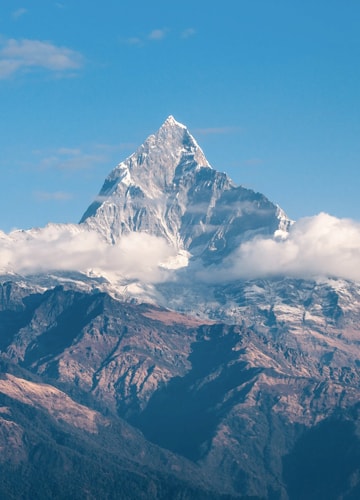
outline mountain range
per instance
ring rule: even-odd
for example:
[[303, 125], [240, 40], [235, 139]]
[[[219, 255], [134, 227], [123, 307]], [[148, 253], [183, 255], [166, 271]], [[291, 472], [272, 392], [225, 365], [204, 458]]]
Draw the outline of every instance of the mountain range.
[[155, 499], [355, 499], [360, 497], [360, 335], [360, 282], [325, 274], [305, 276], [279, 269], [262, 272], [263, 262], [246, 260], [247, 250], [260, 243], [270, 254], [274, 245], [287, 245], [297, 223], [289, 219], [283, 210], [261, 194], [236, 184], [225, 174], [213, 169], [188, 129], [170, 116], [158, 131], [108, 175], [98, 195], [77, 224], [50, 224], [46, 227], [0, 235], [1, 246], [0, 319], [0, 493], [2, 498]]

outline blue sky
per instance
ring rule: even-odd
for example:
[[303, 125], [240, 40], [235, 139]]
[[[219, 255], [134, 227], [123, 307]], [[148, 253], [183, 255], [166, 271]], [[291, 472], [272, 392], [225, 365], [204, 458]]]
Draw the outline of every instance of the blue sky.
[[0, 178], [2, 189], [0, 204], [0, 229], [5, 230], [42, 226], [49, 222], [77, 222], [113, 167], [137, 148], [149, 134], [156, 131], [169, 114], [188, 126], [214, 168], [228, 173], [234, 181], [261, 192], [277, 203], [294, 219], [324, 211], [336, 216], [360, 220], [358, 197], [360, 185], [360, 5], [358, 0], [298, 0], [226, 0], [220, 1], [184, 0], [180, 2], [136, 0], [109, 0], [101, 4], [97, 1], [2, 0], [0, 8]]

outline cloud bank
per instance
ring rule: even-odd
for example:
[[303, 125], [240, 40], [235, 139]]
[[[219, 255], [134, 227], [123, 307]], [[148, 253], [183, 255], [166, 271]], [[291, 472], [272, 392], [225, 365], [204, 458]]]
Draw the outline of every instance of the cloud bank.
[[[141, 232], [135, 232], [123, 236], [116, 245], [108, 245], [96, 232], [91, 231], [80, 225], [64, 225], [52, 224], [44, 228], [27, 231], [15, 231], [9, 234], [0, 233], [0, 272], [13, 272], [24, 275], [62, 271], [92, 272], [107, 277], [110, 281], [122, 283], [128, 279], [148, 283], [156, 283], [174, 279], [177, 268], [186, 266], [187, 260], [180, 261], [180, 254], [163, 239]], [[195, 270], [191, 265], [189, 269], [192, 279], [211, 284], [229, 282], [240, 279], [283, 277], [313, 278], [334, 277], [360, 281], [360, 223], [347, 219], [341, 219], [322, 213], [316, 216], [301, 219], [292, 226], [286, 238], [256, 238], [241, 245], [219, 265]]]
[[174, 256], [174, 252], [163, 239], [144, 233], [133, 233], [124, 236], [117, 245], [110, 245], [103, 241], [98, 234], [75, 225], [50, 225], [44, 228], [28, 231], [14, 231], [8, 235], [0, 233], [0, 271], [5, 272], [13, 272], [23, 275], [61, 271], [67, 271], [92, 272], [103, 275], [114, 281], [133, 280], [139, 280], [149, 283], [163, 281], [169, 273], [162, 266], [163, 262]]
[[286, 239], [268, 238], [257, 238], [244, 243], [227, 258], [224, 263], [210, 272], [202, 270], [199, 274], [199, 278], [208, 281], [224, 282], [239, 279], [265, 278], [279, 276], [284, 276], [304, 278], [325, 277], [335, 277], [353, 280], [360, 280], [360, 223], [347, 219], [340, 219], [324, 213], [314, 216], [301, 219], [292, 226]]

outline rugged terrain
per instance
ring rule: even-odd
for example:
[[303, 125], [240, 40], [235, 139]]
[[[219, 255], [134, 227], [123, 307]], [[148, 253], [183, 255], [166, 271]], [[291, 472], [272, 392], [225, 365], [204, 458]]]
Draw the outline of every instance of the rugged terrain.
[[[69, 234], [96, 234], [105, 245], [116, 247], [127, 235], [144, 234], [166, 242], [172, 250], [170, 259], [160, 263], [161, 273], [156, 280], [125, 275], [112, 279], [98, 269], [81, 272], [58, 270], [31, 274], [3, 272], [0, 290], [0, 340], [1, 362], [0, 397], [1, 495], [5, 498], [184, 498], [354, 499], [360, 496], [359, 378], [360, 374], [360, 283], [325, 276], [305, 279], [288, 276], [257, 279], [221, 279], [221, 266], [240, 244], [256, 237], [285, 238], [292, 224], [283, 211], [262, 195], [234, 184], [226, 175], [213, 169], [187, 128], [169, 117], [157, 133], [149, 137], [136, 153], [117, 166], [108, 176], [95, 202], [87, 209], [78, 226], [68, 226]], [[2, 237], [5, 245], [13, 238], [19, 243], [38, 238], [41, 229]], [[205, 280], [202, 276], [216, 272], [217, 280]]]

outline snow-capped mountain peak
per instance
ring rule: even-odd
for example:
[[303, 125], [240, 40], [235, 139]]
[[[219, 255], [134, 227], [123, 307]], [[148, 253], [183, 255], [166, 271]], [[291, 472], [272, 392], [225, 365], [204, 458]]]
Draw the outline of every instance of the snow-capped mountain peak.
[[156, 134], [150, 136], [148, 139], [152, 147], [157, 146], [162, 143], [165, 143], [166, 149], [174, 152], [177, 150], [183, 154], [181, 155], [188, 155], [193, 157], [199, 167], [204, 167], [202, 166], [210, 167], [210, 166], [203, 152], [195, 139], [189, 131], [187, 127], [179, 122], [171, 115], [165, 120], [165, 121]]
[[173, 126], [182, 128], [186, 129], [186, 126], [182, 124], [175, 119], [173, 115], [169, 115], [162, 126], [162, 127], [166, 126], [167, 127], [171, 127]]
[[188, 130], [186, 126], [176, 121], [173, 116], [169, 116], [156, 133], [149, 136], [136, 152], [122, 162], [109, 174], [96, 200], [85, 213], [81, 221], [88, 227], [97, 231], [110, 243], [116, 242], [122, 234], [140, 231], [164, 238], [179, 252], [186, 251], [194, 257], [200, 256], [205, 263], [218, 261], [233, 251], [240, 242], [259, 234], [272, 235], [279, 229], [286, 229], [286, 217], [281, 210], [264, 196], [251, 190], [238, 186], [224, 173], [218, 172], [211, 167], [202, 150]]
[[170, 115], [156, 133], [149, 136], [141, 146], [128, 158], [116, 166], [106, 179], [98, 196], [82, 217], [81, 222], [96, 215], [99, 209], [103, 204], [108, 205], [112, 203], [112, 196], [118, 197], [116, 193], [120, 196], [124, 188], [130, 188], [123, 193], [127, 198], [137, 188], [144, 192], [152, 199], [163, 197], [164, 192], [172, 186], [175, 179], [180, 177], [185, 170], [197, 169], [202, 167], [211, 168], [203, 152], [185, 125], [178, 122]]

